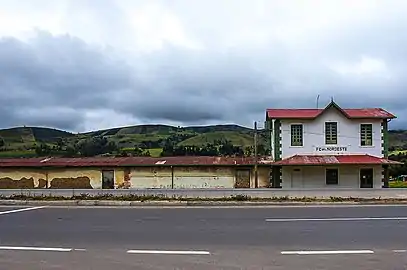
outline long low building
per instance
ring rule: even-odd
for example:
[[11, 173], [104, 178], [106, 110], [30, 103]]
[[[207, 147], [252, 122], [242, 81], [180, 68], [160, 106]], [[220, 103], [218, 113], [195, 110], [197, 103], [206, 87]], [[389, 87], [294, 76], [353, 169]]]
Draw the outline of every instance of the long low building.
[[[73, 189], [140, 189], [157, 188], [172, 189], [199, 188], [245, 188], [270, 187], [271, 162], [263, 159], [256, 162], [253, 158], [231, 157], [204, 157], [185, 156], [183, 157], [165, 157], [161, 158], [145, 157], [124, 157], [76, 158], [32, 158], [10, 159], [0, 159], [0, 189], [26, 189], [30, 188]], [[257, 166], [257, 178], [255, 171]]]

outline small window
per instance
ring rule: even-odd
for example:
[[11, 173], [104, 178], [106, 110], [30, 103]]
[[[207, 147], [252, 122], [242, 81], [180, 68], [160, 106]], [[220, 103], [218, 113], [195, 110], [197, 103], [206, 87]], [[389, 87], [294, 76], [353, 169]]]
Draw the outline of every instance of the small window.
[[360, 138], [361, 146], [372, 146], [373, 144], [373, 131], [372, 124], [361, 124], [360, 127]]
[[338, 185], [338, 180], [339, 178], [338, 173], [338, 169], [326, 169], [326, 185]]
[[102, 189], [114, 189], [114, 170], [103, 170], [102, 173]]
[[337, 126], [337, 122], [326, 122], [325, 125], [325, 144], [330, 145], [336, 145], [337, 143], [337, 131], [338, 133]]
[[301, 124], [292, 124], [291, 127], [291, 146], [303, 146], [303, 125]]

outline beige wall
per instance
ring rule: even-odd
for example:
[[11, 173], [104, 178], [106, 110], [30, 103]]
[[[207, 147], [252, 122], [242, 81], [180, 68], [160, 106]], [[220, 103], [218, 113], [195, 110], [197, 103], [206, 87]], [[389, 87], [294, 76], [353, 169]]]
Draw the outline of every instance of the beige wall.
[[[258, 170], [258, 187], [261, 188], [265, 188], [270, 187], [270, 178], [271, 166], [264, 167], [262, 166], [260, 167], [259, 165]], [[255, 172], [253, 168], [251, 171], [251, 181], [250, 186], [251, 188], [255, 188]]]
[[[250, 169], [250, 187], [255, 188], [255, 178], [253, 168], [233, 167], [212, 167], [197, 166], [193, 167], [174, 167], [172, 172], [172, 167], [143, 167], [121, 168], [115, 168], [114, 183], [114, 188], [132, 188], [136, 189], [149, 188], [174, 188], [178, 189], [187, 188], [234, 188], [236, 181], [236, 170], [241, 169]], [[54, 169], [0, 169], [0, 189], [5, 188], [57, 188], [68, 189], [72, 188], [85, 189], [102, 189], [102, 168], [56, 168]], [[269, 167], [262, 167], [258, 166], [258, 173], [259, 187], [268, 187], [269, 183]]]
[[[283, 189], [322, 188], [360, 188], [359, 173], [360, 168], [374, 168], [374, 183], [373, 188], [382, 188], [382, 167], [378, 164], [373, 166], [347, 166], [331, 167], [339, 169], [339, 181], [338, 185], [326, 185], [325, 180], [325, 167], [321, 166], [314, 166], [290, 167], [292, 166], [283, 167], [282, 174], [282, 187]], [[296, 176], [294, 170], [294, 169], [300, 169]]]
[[11, 169], [0, 169], [0, 189], [9, 189], [32, 188], [46, 188], [46, 183], [47, 177], [45, 172], [41, 170]]
[[72, 168], [67, 169], [57, 169], [49, 170], [48, 174], [49, 184], [49, 188], [79, 188], [100, 189], [102, 186], [102, 182], [101, 169], [90, 169]]
[[0, 169], [0, 189], [27, 188], [72, 188], [95, 189], [101, 188], [101, 170], [97, 169], [84, 169], [73, 168], [69, 169]]
[[165, 189], [167, 188], [171, 188], [172, 184], [172, 175], [170, 167], [135, 167], [131, 168], [129, 177], [130, 177], [130, 188], [138, 189], [151, 188], [161, 188]]
[[227, 188], [233, 188], [235, 181], [235, 172], [234, 168], [222, 167], [206, 167], [199, 166], [195, 167], [174, 167], [174, 188]]

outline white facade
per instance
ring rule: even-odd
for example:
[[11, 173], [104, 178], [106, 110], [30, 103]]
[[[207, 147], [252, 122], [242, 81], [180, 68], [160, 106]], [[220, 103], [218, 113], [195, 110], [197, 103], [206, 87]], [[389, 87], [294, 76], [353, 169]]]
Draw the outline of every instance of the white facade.
[[326, 182], [325, 173], [327, 166], [298, 166], [294, 167], [288, 166], [282, 168], [282, 189], [313, 189], [317, 188], [319, 189], [324, 188], [328, 189], [337, 188], [351, 188], [356, 189], [360, 188], [360, 177], [359, 173], [361, 168], [372, 168], [374, 172], [373, 183], [372, 188], [378, 189], [382, 188], [382, 165], [376, 165], [372, 166], [339, 166], [335, 167], [329, 166], [329, 167], [338, 169], [339, 174], [338, 185], [328, 185]]
[[[298, 155], [309, 156], [368, 155], [384, 159], [383, 124], [384, 118], [347, 118], [336, 104], [331, 103], [328, 107], [316, 116], [307, 118], [299, 116], [296, 120], [291, 117], [281, 117], [277, 120], [270, 117], [269, 120], [272, 127], [271, 140], [270, 144], [273, 150], [273, 159], [282, 160]], [[321, 163], [321, 165], [301, 165], [297, 166], [283, 165], [279, 174], [273, 176], [280, 179], [280, 185], [283, 189], [348, 188], [382, 188], [384, 176], [382, 165], [339, 165], [335, 166]], [[331, 126], [331, 132], [327, 131], [329, 127], [325, 125]]]
[[[356, 119], [348, 119], [336, 108], [332, 107], [314, 120], [281, 120], [281, 158], [284, 159], [297, 154], [310, 155], [329, 155], [352, 154], [367, 154], [379, 157], [382, 157], [382, 140], [381, 119], [362, 120]], [[325, 122], [337, 122], [338, 128], [338, 141], [336, 145], [325, 145]], [[372, 124], [373, 136], [373, 146], [361, 146], [360, 133], [360, 128], [361, 124]], [[303, 124], [303, 146], [291, 146], [291, 124]], [[339, 147], [342, 151], [317, 151], [321, 148], [332, 147]]]

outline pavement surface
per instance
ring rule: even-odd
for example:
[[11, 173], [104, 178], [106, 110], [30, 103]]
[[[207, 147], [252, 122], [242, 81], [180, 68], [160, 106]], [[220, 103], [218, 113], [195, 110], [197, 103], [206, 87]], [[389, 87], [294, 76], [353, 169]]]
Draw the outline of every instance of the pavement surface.
[[291, 269], [384, 269], [389, 270], [407, 269], [407, 206], [325, 206], [259, 207], [244, 208], [236, 207], [151, 208], [97, 207], [0, 207], [0, 261], [1, 269], [79, 269], [96, 269], [100, 270], [121, 269]]

